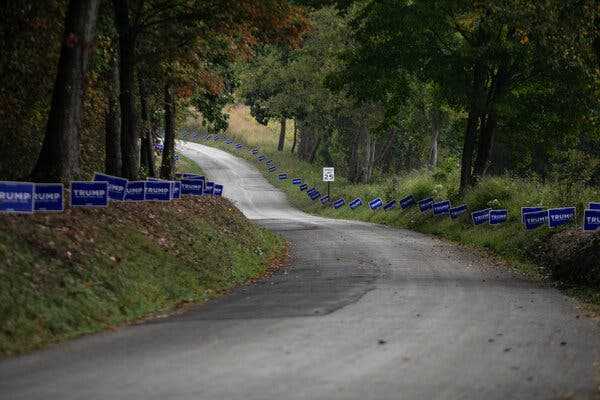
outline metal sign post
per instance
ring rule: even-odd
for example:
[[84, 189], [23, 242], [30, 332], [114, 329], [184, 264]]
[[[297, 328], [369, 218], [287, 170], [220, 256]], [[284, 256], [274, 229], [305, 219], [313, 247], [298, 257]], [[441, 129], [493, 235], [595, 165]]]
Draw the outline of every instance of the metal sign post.
[[330, 196], [330, 182], [334, 182], [335, 176], [335, 174], [334, 167], [323, 167], [323, 177], [322, 181], [327, 183], [327, 196]]

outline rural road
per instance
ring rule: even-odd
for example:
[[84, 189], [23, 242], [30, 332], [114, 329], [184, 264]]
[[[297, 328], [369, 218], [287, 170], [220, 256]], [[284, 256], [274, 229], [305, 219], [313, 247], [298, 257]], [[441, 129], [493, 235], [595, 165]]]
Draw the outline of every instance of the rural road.
[[290, 207], [283, 193], [271, 186], [251, 164], [219, 150], [197, 144], [180, 143], [180, 151], [198, 162], [210, 178], [225, 184], [225, 193], [248, 217], [286, 237], [292, 244], [292, 263], [272, 277], [185, 313], [80, 339], [26, 356], [0, 362], [0, 399], [188, 399], [192, 400], [339, 399], [593, 399], [600, 393], [600, 334], [597, 321], [582, 317], [571, 301], [553, 289], [526, 282], [505, 269], [455, 246], [417, 233], [359, 222], [332, 220], [307, 215]]

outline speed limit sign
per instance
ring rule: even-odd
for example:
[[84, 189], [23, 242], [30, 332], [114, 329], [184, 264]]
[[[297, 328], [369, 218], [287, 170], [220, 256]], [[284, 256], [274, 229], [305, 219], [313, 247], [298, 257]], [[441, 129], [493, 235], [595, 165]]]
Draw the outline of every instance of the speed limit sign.
[[323, 170], [323, 182], [334, 182], [335, 174], [334, 167], [324, 167]]

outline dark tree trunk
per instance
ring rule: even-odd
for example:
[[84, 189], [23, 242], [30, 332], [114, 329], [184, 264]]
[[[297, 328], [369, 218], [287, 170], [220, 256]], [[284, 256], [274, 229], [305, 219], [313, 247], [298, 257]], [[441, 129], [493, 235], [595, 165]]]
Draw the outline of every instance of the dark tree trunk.
[[154, 162], [153, 144], [149, 121], [147, 94], [147, 90], [142, 79], [138, 76], [139, 82], [140, 106], [142, 124], [141, 143], [141, 152], [140, 156], [141, 160], [141, 165], [149, 176], [154, 177], [156, 176], [156, 170]]
[[164, 99], [165, 123], [165, 128], [164, 145], [160, 175], [162, 179], [173, 180], [175, 161], [174, 157], [175, 147], [175, 98], [172, 90], [168, 84], [165, 87]]
[[316, 157], [317, 151], [319, 147], [321, 141], [321, 137], [318, 137], [310, 155], [309, 162], [313, 163]]
[[67, 11], [59, 61], [49, 116], [42, 148], [35, 166], [31, 174], [34, 181], [58, 181], [67, 182], [78, 176], [80, 172], [79, 160], [80, 156], [80, 133], [84, 87], [90, 53], [92, 52], [98, 13], [99, 0], [70, 0]]
[[134, 86], [134, 71], [135, 63], [134, 59], [135, 39], [135, 35], [130, 24], [129, 13], [129, 0], [113, 0], [113, 4], [115, 11], [115, 17], [116, 27], [119, 37], [120, 71], [120, 97], [121, 119], [121, 139], [122, 161], [122, 176], [126, 178], [134, 180], [138, 177], [140, 165], [138, 143], [139, 138], [137, 131], [134, 100], [133, 90]]
[[459, 191], [462, 193], [473, 183], [473, 161], [477, 138], [477, 134], [480, 120], [483, 98], [482, 93], [484, 89], [486, 74], [485, 69], [481, 62], [476, 62], [474, 67], [473, 74], [472, 89], [470, 94], [471, 99], [465, 136], [463, 146], [461, 161], [461, 174]]
[[473, 173], [475, 179], [481, 178], [486, 172], [488, 167], [495, 134], [497, 127], [497, 102], [503, 95], [509, 84], [509, 76], [506, 67], [500, 67], [493, 80], [488, 98], [487, 113], [485, 120], [482, 120], [478, 142], [477, 158], [475, 162]]
[[299, 126], [299, 139], [298, 154], [299, 158], [306, 161], [310, 161], [314, 159], [318, 145], [318, 139], [313, 129], [304, 122], [300, 121]]
[[294, 120], [293, 137], [293, 141], [291, 149], [291, 150], [292, 155], [295, 151], [296, 146], [297, 142], [297, 120]]
[[391, 166], [393, 158], [393, 150], [396, 140], [397, 133], [396, 128], [388, 128], [388, 135], [387, 140], [382, 150], [378, 159], [376, 160], [375, 165], [379, 165], [383, 173], [387, 173], [391, 170]]
[[287, 122], [285, 117], [280, 118], [280, 131], [278, 145], [277, 150], [279, 151], [283, 151], [284, 147], [286, 132], [286, 122]]
[[119, 78], [118, 61], [115, 55], [112, 62], [111, 77], [111, 83], [109, 97], [109, 102], [105, 120], [105, 173], [112, 175], [120, 175], [122, 166], [120, 136], [120, 117], [119, 102], [118, 98], [119, 94]]

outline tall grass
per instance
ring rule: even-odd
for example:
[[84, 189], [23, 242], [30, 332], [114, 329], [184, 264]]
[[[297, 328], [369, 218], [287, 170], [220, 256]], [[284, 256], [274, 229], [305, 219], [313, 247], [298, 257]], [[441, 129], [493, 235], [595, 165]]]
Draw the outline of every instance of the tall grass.
[[[229, 124], [228, 133], [230, 137], [243, 142], [251, 146], [257, 146], [266, 151], [275, 151], [278, 143], [280, 128], [280, 122], [275, 120], [270, 120], [267, 126], [258, 124], [252, 116], [248, 107], [241, 105], [235, 105], [227, 108], [226, 111], [229, 115]], [[294, 121], [288, 120], [286, 124], [286, 137], [284, 150], [291, 150], [293, 138], [293, 127]]]

